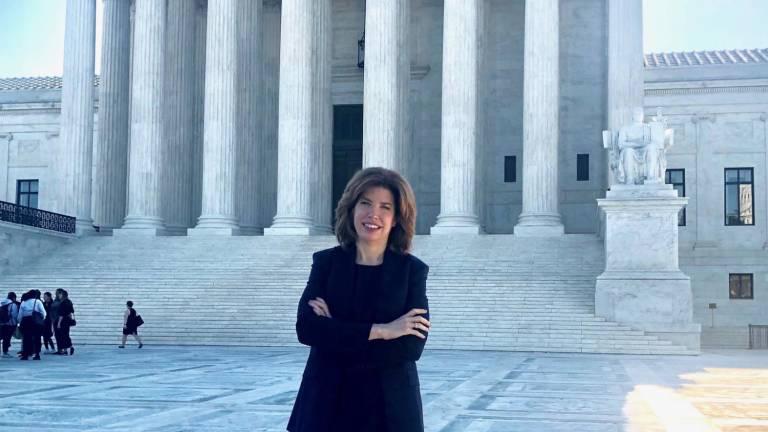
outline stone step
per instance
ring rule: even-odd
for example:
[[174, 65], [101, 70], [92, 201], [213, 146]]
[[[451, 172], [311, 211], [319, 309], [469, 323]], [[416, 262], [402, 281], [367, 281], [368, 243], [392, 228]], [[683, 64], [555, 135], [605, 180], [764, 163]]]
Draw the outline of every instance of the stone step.
[[[83, 237], [52, 255], [22, 269], [19, 273], [0, 277], [3, 287], [19, 291], [34, 288], [49, 292], [61, 287], [69, 290], [77, 309], [78, 326], [72, 330], [77, 343], [113, 344], [120, 339], [124, 300], [132, 299], [147, 323], [140, 331], [148, 344], [296, 346], [295, 323], [296, 304], [306, 283], [313, 252], [334, 245], [333, 237], [139, 238]], [[486, 236], [450, 239], [417, 236], [415, 254], [430, 265], [428, 288], [433, 325], [427, 349], [470, 349], [569, 352], [593, 352], [647, 354], [659, 353], [690, 354], [687, 350], [634, 329], [594, 316], [594, 279], [603, 269], [602, 243], [592, 235], [568, 235], [558, 239], [523, 239], [512, 236]], [[468, 320], [473, 316], [493, 318]]]

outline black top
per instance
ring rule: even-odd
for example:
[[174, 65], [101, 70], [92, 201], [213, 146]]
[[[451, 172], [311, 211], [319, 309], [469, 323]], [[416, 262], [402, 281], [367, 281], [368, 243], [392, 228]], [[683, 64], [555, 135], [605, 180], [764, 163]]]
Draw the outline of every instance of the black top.
[[43, 302], [43, 305], [46, 312], [46, 317], [44, 321], [45, 326], [49, 326], [52, 321], [53, 317], [51, 312], [53, 308], [52, 307], [52, 302]]
[[54, 299], [51, 305], [51, 309], [50, 312], [52, 321], [54, 322], [58, 321], [59, 314], [59, 310], [61, 303], [61, 301], [57, 299]]
[[[381, 384], [374, 363], [366, 356], [359, 358], [342, 370], [333, 427], [334, 431], [357, 431], [383, 432], [387, 430], [385, 423], [384, 406]], [[350, 318], [353, 322], [370, 323], [375, 321], [375, 294], [380, 286], [382, 265], [372, 266], [354, 264], [354, 281], [351, 295], [352, 305]]]
[[71, 314], [74, 313], [74, 308], [72, 303], [69, 299], [65, 299], [61, 301], [61, 302], [58, 309], [58, 316], [68, 317], [70, 313]]
[[136, 321], [136, 319], [137, 313], [135, 309], [131, 308], [128, 317], [126, 321], [126, 328], [129, 330], [137, 330]]

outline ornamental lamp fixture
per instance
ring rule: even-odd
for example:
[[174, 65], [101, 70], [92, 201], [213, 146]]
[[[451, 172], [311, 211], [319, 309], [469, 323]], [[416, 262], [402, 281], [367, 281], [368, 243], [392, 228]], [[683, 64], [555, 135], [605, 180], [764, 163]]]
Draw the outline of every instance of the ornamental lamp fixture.
[[358, 49], [357, 64], [358, 68], [363, 69], [364, 67], [364, 62], [365, 40], [365, 32], [363, 32], [361, 39], [357, 40]]

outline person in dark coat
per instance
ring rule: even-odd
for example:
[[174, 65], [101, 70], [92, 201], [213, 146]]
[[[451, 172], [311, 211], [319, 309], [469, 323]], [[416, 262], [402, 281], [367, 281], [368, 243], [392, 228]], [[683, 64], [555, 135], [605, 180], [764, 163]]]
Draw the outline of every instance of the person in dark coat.
[[62, 355], [73, 355], [75, 350], [70, 335], [70, 329], [75, 321], [73, 304], [69, 298], [66, 290], [63, 289], [55, 291], [60, 302], [57, 310], [58, 316], [57, 320], [54, 324], [54, 329], [58, 346], [58, 350], [55, 354]]
[[368, 168], [354, 174], [337, 205], [335, 231], [340, 246], [314, 253], [309, 279], [298, 306], [296, 329], [299, 342], [311, 347], [301, 384], [287, 427], [289, 432], [424, 432], [420, 384], [416, 364], [422, 354], [430, 327], [426, 289], [428, 266], [409, 253], [415, 229], [416, 206], [413, 192], [407, 181], [394, 171], [381, 168]]
[[126, 302], [126, 310], [124, 313], [123, 320], [122, 343], [117, 347], [121, 348], [125, 348], [128, 335], [132, 335], [138, 344], [138, 348], [141, 349], [143, 345], [141, 338], [138, 334], [139, 321], [138, 320], [138, 315], [136, 311], [133, 307], [135, 305], [130, 300]]
[[43, 304], [46, 312], [46, 316], [42, 330], [43, 344], [47, 354], [49, 351], [56, 351], [55, 345], [53, 339], [53, 321], [51, 312], [52, 308], [53, 300], [52, 296], [50, 292], [45, 292], [43, 295]]
[[12, 339], [18, 324], [17, 319], [19, 306], [16, 301], [17, 296], [15, 292], [9, 292], [6, 299], [0, 300], [0, 308], [4, 309], [2, 316], [5, 320], [0, 319], [0, 340], [2, 340], [2, 357], [10, 357], [9, 351]]

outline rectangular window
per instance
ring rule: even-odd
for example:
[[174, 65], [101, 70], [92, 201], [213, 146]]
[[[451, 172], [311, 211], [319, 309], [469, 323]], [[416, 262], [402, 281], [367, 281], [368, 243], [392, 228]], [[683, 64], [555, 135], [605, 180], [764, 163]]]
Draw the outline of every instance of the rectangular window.
[[508, 183], [512, 182], [516, 182], [516, 156], [504, 156], [504, 182]]
[[725, 168], [724, 199], [725, 225], [754, 225], [754, 217], [753, 168]]
[[731, 273], [729, 276], [729, 299], [753, 299], [753, 274], [739, 273]]
[[577, 154], [577, 181], [589, 181], [589, 154]]
[[[685, 197], [685, 169], [667, 169], [665, 175], [665, 182], [672, 185], [677, 192], [679, 197]], [[678, 226], [686, 226], [686, 209], [684, 208], [680, 210], [678, 218]]]
[[34, 179], [29, 180], [17, 180], [17, 185], [16, 204], [18, 205], [35, 208], [38, 208], [38, 180]]

